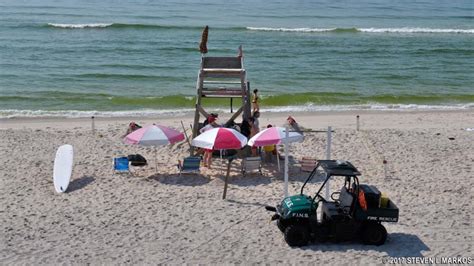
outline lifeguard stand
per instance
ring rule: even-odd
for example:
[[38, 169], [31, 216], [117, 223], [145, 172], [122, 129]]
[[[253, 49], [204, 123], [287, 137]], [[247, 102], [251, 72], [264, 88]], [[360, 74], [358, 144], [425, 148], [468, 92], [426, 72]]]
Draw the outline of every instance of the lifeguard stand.
[[[231, 108], [232, 113], [232, 98], [241, 98], [241, 106], [226, 123], [233, 121], [241, 114], [244, 120], [251, 116], [250, 93], [250, 85], [246, 78], [246, 70], [244, 69], [242, 51], [239, 46], [239, 55], [235, 57], [209, 57], [202, 55], [201, 60], [200, 68], [197, 80], [196, 89], [197, 92], [193, 130], [193, 138], [197, 136], [199, 131], [200, 126], [199, 122], [202, 114], [206, 119], [210, 114], [202, 107], [202, 98], [230, 98]], [[195, 151], [191, 146], [191, 155]]]

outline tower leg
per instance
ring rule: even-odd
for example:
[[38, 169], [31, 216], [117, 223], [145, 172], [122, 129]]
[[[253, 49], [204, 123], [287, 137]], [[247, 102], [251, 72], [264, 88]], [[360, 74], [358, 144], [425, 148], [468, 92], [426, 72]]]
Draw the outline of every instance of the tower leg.
[[[201, 104], [202, 91], [203, 83], [203, 76], [202, 71], [200, 71], [198, 76], [198, 80], [196, 86], [197, 92], [195, 109], [195, 113], [193, 127], [193, 133], [192, 135], [193, 139], [198, 135], [199, 125], [199, 120], [200, 116], [199, 112], [199, 108]], [[194, 156], [194, 148], [192, 145], [190, 151], [190, 156]]]

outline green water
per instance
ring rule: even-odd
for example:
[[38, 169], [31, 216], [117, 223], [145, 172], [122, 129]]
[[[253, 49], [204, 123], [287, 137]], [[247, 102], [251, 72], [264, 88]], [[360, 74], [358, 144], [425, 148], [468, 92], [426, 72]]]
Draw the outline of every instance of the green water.
[[[252, 88], [258, 88], [261, 94], [261, 104], [264, 111], [375, 109], [399, 110], [432, 108], [445, 109], [472, 109], [474, 105], [474, 29], [472, 1], [433, 1], [417, 2], [365, 1], [351, 2], [315, 1], [292, 3], [287, 2], [244, 1], [230, 5], [222, 1], [186, 1], [182, 3], [163, 1], [159, 3], [144, 1], [106, 1], [84, 4], [67, 1], [19, 1], [8, 0], [0, 2], [0, 117], [65, 115], [84, 116], [93, 113], [106, 116], [133, 114], [152, 114], [192, 109], [195, 102], [195, 86], [200, 60], [198, 45], [203, 25], [210, 25], [209, 56], [235, 56], [239, 45], [244, 47], [245, 65]], [[226, 99], [209, 101], [207, 105], [228, 110], [230, 102]]]

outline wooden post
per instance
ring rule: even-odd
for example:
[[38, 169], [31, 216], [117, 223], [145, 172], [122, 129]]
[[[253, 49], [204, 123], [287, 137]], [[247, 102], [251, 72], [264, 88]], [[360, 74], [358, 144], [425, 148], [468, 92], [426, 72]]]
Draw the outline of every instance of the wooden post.
[[230, 119], [226, 122], [226, 124], [231, 122], [232, 121], [236, 122], [235, 121], [235, 119], [242, 113], [243, 107], [241, 106], [236, 113], [234, 113]]
[[[192, 135], [193, 139], [194, 138], [198, 135], [199, 126], [198, 128], [200, 115], [199, 114], [199, 109], [201, 106], [202, 89], [203, 83], [203, 73], [202, 71], [203, 67], [203, 63], [204, 57], [202, 57], [201, 60], [201, 68], [199, 72], [198, 79], [196, 86], [197, 88], [196, 104], [195, 108], [196, 108], [194, 120], [194, 125]], [[192, 145], [190, 151], [190, 155], [191, 157], [194, 153], [194, 148]]]
[[250, 82], [247, 82], [246, 86], [245, 87], [245, 95], [243, 95], [243, 99], [242, 99], [244, 107], [244, 111], [243, 116], [244, 119], [247, 119], [251, 117], [251, 111], [250, 86]]
[[92, 134], [95, 134], [95, 118], [93, 115], [91, 118], [91, 124]]
[[192, 147], [190, 141], [183, 123], [183, 121], [180, 121], [183, 129], [183, 132], [186, 138], [186, 140], [190, 148]]
[[210, 115], [211, 114], [207, 113], [201, 105], [199, 105], [196, 107], [198, 112], [205, 117], [208, 118]]
[[223, 198], [221, 199], [226, 199], [226, 193], [228, 184], [228, 180], [230, 173], [230, 169], [232, 161], [232, 159], [229, 159], [228, 162], [227, 171], [225, 179], [224, 189], [223, 194]]

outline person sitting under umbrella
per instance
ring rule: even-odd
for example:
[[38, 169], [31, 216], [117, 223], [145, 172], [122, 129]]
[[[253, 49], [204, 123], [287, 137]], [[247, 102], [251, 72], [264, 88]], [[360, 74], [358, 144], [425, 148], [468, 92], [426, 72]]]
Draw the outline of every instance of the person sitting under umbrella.
[[[272, 144], [274, 145], [271, 145], [263, 146], [263, 149], [265, 153], [265, 157], [270, 159], [273, 158], [269, 156], [277, 156], [278, 152], [276, 148], [276, 145]], [[268, 127], [266, 128], [270, 128], [273, 126], [270, 124], [266, 126]]]

